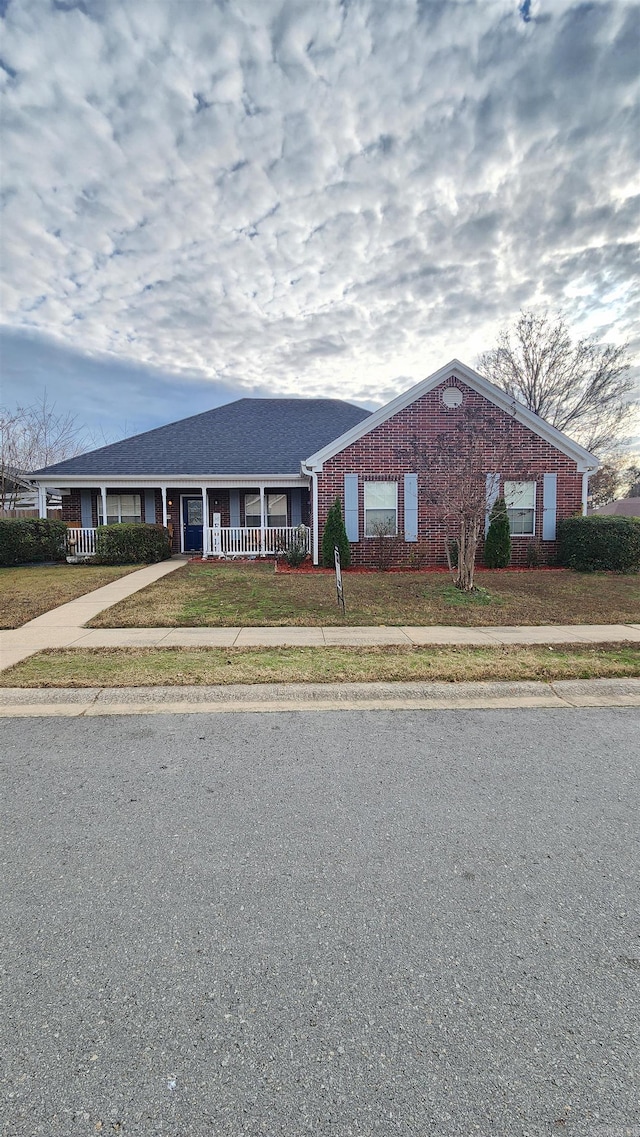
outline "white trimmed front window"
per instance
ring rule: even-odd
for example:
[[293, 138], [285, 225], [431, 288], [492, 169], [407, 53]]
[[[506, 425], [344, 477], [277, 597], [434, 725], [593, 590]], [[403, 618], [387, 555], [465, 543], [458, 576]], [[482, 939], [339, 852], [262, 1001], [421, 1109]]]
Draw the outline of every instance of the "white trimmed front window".
[[[271, 528], [287, 526], [287, 494], [265, 494], [266, 527]], [[245, 525], [249, 528], [260, 528], [262, 523], [260, 509], [260, 493], [256, 494], [245, 494]]]
[[536, 482], [528, 482], [504, 481], [504, 495], [511, 532], [512, 536], [529, 535], [535, 535]]
[[366, 481], [364, 487], [365, 536], [397, 535], [397, 504], [398, 488], [396, 482], [370, 482]]
[[[107, 524], [124, 523], [142, 523], [141, 494], [121, 494], [115, 495], [107, 494]], [[103, 497], [99, 493], [97, 501], [98, 524], [103, 525]]]

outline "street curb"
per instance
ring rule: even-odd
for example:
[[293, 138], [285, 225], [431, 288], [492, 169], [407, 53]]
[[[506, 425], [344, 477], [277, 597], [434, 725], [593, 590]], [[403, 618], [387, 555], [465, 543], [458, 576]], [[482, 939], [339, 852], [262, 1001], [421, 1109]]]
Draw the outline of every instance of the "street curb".
[[51, 717], [99, 717], [119, 715], [254, 713], [309, 711], [386, 710], [470, 710], [532, 708], [580, 709], [592, 707], [640, 707], [640, 679], [596, 679], [549, 682], [423, 683], [277, 684], [198, 687], [47, 689], [0, 688], [0, 718]]

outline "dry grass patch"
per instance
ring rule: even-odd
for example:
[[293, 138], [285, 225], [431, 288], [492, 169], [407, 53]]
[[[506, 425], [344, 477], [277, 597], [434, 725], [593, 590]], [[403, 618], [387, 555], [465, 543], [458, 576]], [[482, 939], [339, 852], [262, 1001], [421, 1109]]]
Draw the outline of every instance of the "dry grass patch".
[[611, 574], [579, 574], [568, 571], [479, 572], [476, 579], [481, 590], [467, 598], [456, 590], [445, 573], [403, 573], [345, 574], [346, 617], [343, 621], [336, 604], [334, 583], [331, 575], [275, 574], [273, 564], [258, 563], [249, 565], [217, 564], [190, 564], [101, 614], [91, 622], [91, 627], [209, 627], [234, 626], [421, 625], [446, 625], [469, 626], [640, 622], [640, 577]]
[[0, 568], [0, 628], [7, 629], [19, 627], [28, 621], [56, 607], [103, 586], [143, 566], [138, 565], [130, 566], [69, 565], [65, 563], [56, 565], [37, 565], [25, 567]]
[[486, 647], [444, 647], [422, 648], [387, 646], [368, 648], [166, 648], [68, 649], [42, 652], [0, 674], [0, 687], [109, 687], [323, 682], [525, 680], [640, 676], [640, 648], [632, 644]]

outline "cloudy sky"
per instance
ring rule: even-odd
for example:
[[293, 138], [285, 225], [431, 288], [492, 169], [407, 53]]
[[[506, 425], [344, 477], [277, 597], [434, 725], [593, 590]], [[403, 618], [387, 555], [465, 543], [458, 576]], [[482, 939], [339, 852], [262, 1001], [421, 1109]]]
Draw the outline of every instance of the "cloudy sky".
[[24, 402], [43, 390], [108, 438], [134, 432], [247, 394], [330, 395], [375, 407], [454, 356], [472, 364], [522, 306], [562, 310], [578, 334], [594, 333], [609, 342], [631, 341], [638, 355], [638, 223], [639, 207], [638, 36], [640, 6], [630, 0], [578, 3], [567, 0], [0, 0], [0, 82], [3, 104], [2, 343], [4, 403]]

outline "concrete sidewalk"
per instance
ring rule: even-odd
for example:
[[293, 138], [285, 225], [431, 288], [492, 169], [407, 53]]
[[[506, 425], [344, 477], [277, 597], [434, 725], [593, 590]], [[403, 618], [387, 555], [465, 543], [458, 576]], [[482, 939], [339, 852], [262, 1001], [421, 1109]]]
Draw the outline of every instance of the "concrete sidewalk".
[[43, 649], [71, 646], [84, 630], [83, 625], [99, 613], [183, 566], [187, 561], [187, 557], [177, 556], [165, 561], [144, 567], [62, 605], [42, 614], [17, 629], [0, 632], [0, 671], [10, 667], [21, 660]]
[[458, 645], [489, 646], [519, 644], [595, 643], [629, 641], [640, 643], [640, 623], [607, 625], [494, 626], [476, 627], [439, 626], [325, 627], [125, 628], [90, 629], [84, 626], [94, 616], [185, 564], [185, 557], [175, 557], [170, 560], [141, 569], [46, 613], [15, 630], [0, 632], [0, 670], [4, 670], [39, 651], [51, 648], [87, 648], [133, 646], [161, 647], [358, 646], [394, 645], [415, 646]]

